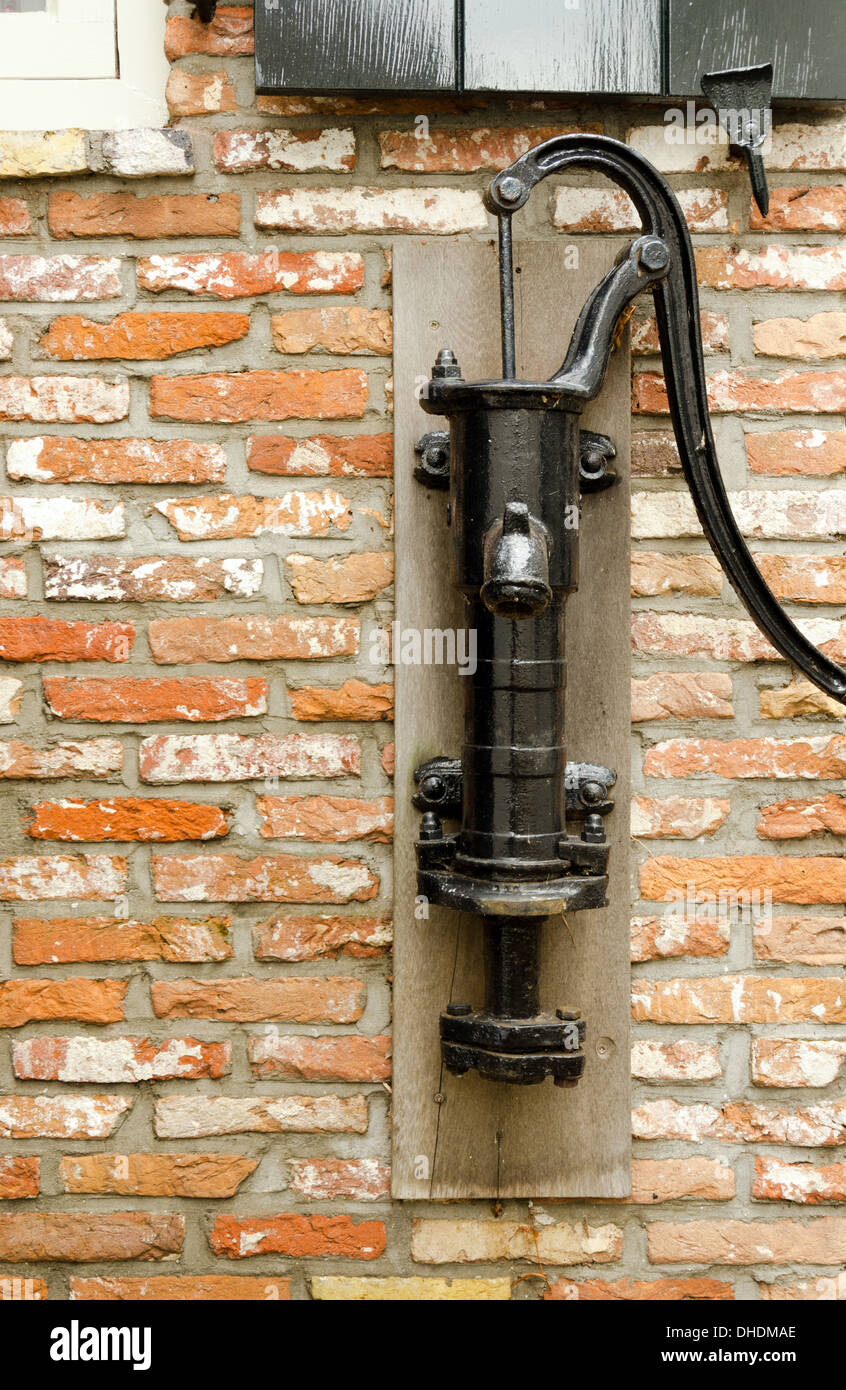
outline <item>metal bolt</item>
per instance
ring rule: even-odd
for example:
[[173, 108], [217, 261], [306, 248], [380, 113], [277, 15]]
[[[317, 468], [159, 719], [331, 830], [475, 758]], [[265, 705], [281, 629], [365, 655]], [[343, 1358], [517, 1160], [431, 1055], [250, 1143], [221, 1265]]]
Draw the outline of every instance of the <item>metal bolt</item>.
[[435, 1103], [439, 1105], [444, 1103], [447, 1097], [442, 1093], [439, 1092], [434, 1094], [433, 1099]]
[[442, 824], [438, 816], [433, 812], [426, 812], [422, 818], [420, 830], [420, 837], [421, 841], [431, 841], [440, 840], [443, 836], [443, 831]]
[[521, 181], [513, 176], [504, 176], [496, 183], [496, 193], [500, 202], [511, 205], [519, 201], [523, 191]]
[[428, 800], [437, 801], [442, 799], [446, 792], [446, 786], [442, 778], [433, 775], [424, 778], [421, 787], [421, 792]]
[[433, 379], [459, 379], [461, 375], [461, 370], [454, 352], [450, 349], [442, 349], [438, 352], [432, 373]]
[[581, 836], [581, 840], [585, 843], [594, 844], [605, 844], [605, 833], [604, 824], [601, 815], [593, 813], [586, 816]]
[[655, 271], [665, 268], [669, 261], [669, 249], [664, 241], [657, 237], [653, 237], [646, 240], [641, 247], [639, 253], [640, 262], [647, 270]]
[[590, 781], [583, 784], [580, 789], [580, 798], [585, 805], [596, 805], [605, 800], [606, 792], [603, 784], [595, 781]]

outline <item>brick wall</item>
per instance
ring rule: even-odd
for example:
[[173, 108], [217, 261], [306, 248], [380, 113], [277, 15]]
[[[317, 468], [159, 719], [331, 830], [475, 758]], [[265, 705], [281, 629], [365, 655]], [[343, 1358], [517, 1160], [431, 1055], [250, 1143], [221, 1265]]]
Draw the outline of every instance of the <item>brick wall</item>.
[[[698, 530], [671, 444], [654, 326], [643, 307], [634, 322], [634, 837], [639, 879], [633, 893], [635, 1155], [632, 1198], [623, 1203], [392, 1204], [388, 1201], [391, 671], [371, 665], [369, 634], [391, 617], [390, 246], [399, 234], [491, 235], [480, 194], [494, 169], [551, 132], [588, 127], [631, 140], [671, 176], [696, 237], [712, 408], [734, 507], [772, 585], [828, 653], [846, 661], [846, 565], [837, 542], [846, 531], [846, 311], [846, 123], [842, 112], [781, 112], [769, 164], [774, 196], [766, 223], [751, 209], [745, 173], [719, 149], [667, 144], [658, 108], [253, 97], [251, 9], [224, 6], [206, 31], [182, 0], [169, 6], [169, 131], [4, 137], [0, 146], [1, 415], [6, 424], [0, 636], [4, 851], [0, 871], [0, 1297], [293, 1298], [826, 1298], [844, 1296], [846, 957], [842, 712], [780, 663], [732, 597]], [[566, 244], [633, 226], [625, 198], [587, 180], [540, 191], [522, 221], [526, 234]], [[668, 921], [665, 894], [769, 892], [757, 921], [697, 920], [693, 902]]]

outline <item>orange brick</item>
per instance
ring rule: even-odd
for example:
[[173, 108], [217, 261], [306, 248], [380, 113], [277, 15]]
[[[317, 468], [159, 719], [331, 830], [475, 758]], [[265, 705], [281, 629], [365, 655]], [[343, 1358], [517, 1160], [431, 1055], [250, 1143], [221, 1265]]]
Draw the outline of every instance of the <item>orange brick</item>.
[[228, 313], [131, 312], [122, 314], [106, 324], [76, 316], [70, 316], [54, 320], [47, 334], [41, 338], [39, 345], [50, 357], [61, 360], [125, 359], [130, 360], [162, 360], [181, 353], [218, 347], [248, 336], [250, 325], [249, 315]]
[[31, 231], [31, 221], [28, 206], [23, 200], [16, 198], [0, 198], [0, 236], [7, 237], [26, 235]]
[[357, 369], [347, 368], [333, 371], [272, 371], [262, 370], [231, 374], [222, 373], [197, 376], [157, 376], [150, 380], [150, 412], [153, 417], [188, 421], [227, 422], [300, 418], [333, 419], [362, 417], [368, 402], [368, 383], [365, 373]]
[[170, 115], [174, 117], [201, 116], [235, 111], [236, 107], [235, 92], [225, 71], [193, 73], [173, 67], [168, 78], [166, 89], [166, 98]]
[[391, 477], [393, 472], [393, 439], [391, 434], [363, 435], [348, 436], [318, 435], [302, 439], [276, 435], [251, 437], [248, 442], [247, 463], [251, 470], [268, 474], [290, 476]]
[[360, 840], [389, 843], [393, 836], [393, 798], [387, 797], [366, 801], [350, 798], [320, 796], [319, 797], [258, 797], [256, 806], [262, 821], [259, 831], [262, 838], [301, 838], [314, 841], [337, 842]]
[[0, 1157], [0, 1200], [6, 1201], [32, 1198], [38, 1196], [40, 1185], [40, 1159], [36, 1157]]
[[97, 980], [81, 977], [62, 980], [44, 979], [13, 979], [0, 982], [0, 1028], [16, 1028], [33, 1021], [66, 1020], [86, 1023], [101, 1024], [123, 1021], [124, 1015], [124, 997], [128, 986], [125, 980]]
[[165, 53], [169, 61], [197, 53], [202, 54], [235, 56], [252, 54], [254, 50], [253, 18], [253, 6], [218, 6], [211, 22], [204, 24], [196, 13], [189, 16], [175, 16], [168, 18], [166, 26]]
[[59, 1166], [59, 1177], [65, 1191], [74, 1194], [112, 1194], [124, 1196], [226, 1199], [234, 1196], [242, 1184], [258, 1165], [258, 1161], [236, 1154], [205, 1153], [199, 1154], [89, 1154], [63, 1158]]
[[830, 232], [846, 230], [846, 186], [819, 186], [779, 187], [771, 189], [767, 217], [763, 217], [754, 201], [750, 201], [749, 225], [751, 230]]
[[290, 311], [270, 317], [273, 347], [284, 354], [300, 354], [315, 350], [340, 355], [355, 353], [390, 355], [392, 348], [392, 325], [390, 311], [355, 305]]
[[146, 1081], [211, 1078], [218, 1079], [230, 1071], [231, 1043], [203, 1043], [194, 1038], [171, 1038], [159, 1044], [148, 1038], [127, 1037], [96, 1039], [86, 1037], [52, 1037], [43, 1035], [12, 1043], [14, 1073], [20, 1079], [83, 1083], [130, 1084]]
[[261, 678], [228, 678], [120, 679], [44, 677], [44, 698], [54, 715], [66, 719], [137, 724], [183, 720], [191, 722], [216, 721], [257, 716], [267, 711], [267, 681]]
[[154, 960], [188, 963], [225, 960], [234, 954], [229, 938], [232, 919], [228, 917], [189, 918], [161, 916], [149, 921], [103, 917], [55, 918], [45, 920], [34, 918], [16, 918], [13, 923], [13, 957], [17, 965], [51, 964], [61, 962], [141, 961]]
[[846, 472], [846, 430], [835, 431], [810, 429], [747, 433], [745, 438], [748, 466], [752, 473], [779, 476], [803, 475], [808, 476], [833, 476]]
[[339, 720], [344, 721], [369, 721], [392, 720], [394, 708], [394, 688], [391, 684], [371, 685], [356, 679], [350, 679], [337, 688], [323, 688], [308, 686], [289, 688], [292, 718], [303, 721]]
[[128, 660], [134, 640], [134, 629], [130, 624], [121, 622], [106, 622], [98, 623], [72, 622], [36, 616], [23, 618], [0, 618], [0, 657], [7, 661], [97, 661], [120, 662]]
[[843, 1242], [846, 1237], [846, 1220], [835, 1217], [822, 1217], [804, 1224], [789, 1221], [770, 1223], [737, 1220], [653, 1223], [647, 1227], [648, 1257], [651, 1263], [665, 1263], [745, 1265], [809, 1263], [838, 1265], [842, 1263]]
[[636, 1281], [626, 1278], [613, 1281], [598, 1280], [576, 1281], [560, 1278], [554, 1281], [544, 1293], [544, 1300], [549, 1301], [730, 1301], [734, 1298], [732, 1286], [724, 1281], [701, 1278], [693, 1278], [680, 1280], [666, 1279], [647, 1281]]
[[70, 1297], [76, 1301], [203, 1301], [286, 1301], [290, 1299], [290, 1285], [288, 1279], [262, 1276], [249, 1277], [207, 1275], [203, 1276], [158, 1276], [150, 1278], [123, 1278], [107, 1277], [87, 1279], [70, 1278]]
[[65, 799], [60, 802], [37, 802], [32, 809], [33, 820], [25, 827], [30, 838], [85, 842], [108, 841], [172, 842], [185, 840], [218, 838], [228, 833], [228, 817], [219, 807], [200, 803], [126, 797], [86, 802], [81, 799]]
[[293, 961], [335, 958], [341, 955], [366, 958], [382, 955], [390, 948], [392, 936], [390, 923], [379, 919], [328, 916], [324, 917], [275, 917], [253, 927], [256, 958]]
[[63, 190], [50, 193], [48, 201], [48, 221], [51, 234], [55, 239], [114, 237], [133, 239], [161, 238], [173, 236], [237, 236], [240, 229], [240, 196], [234, 193], [194, 194], [137, 195], [128, 191], [95, 193], [90, 195]]
[[163, 1260], [178, 1254], [183, 1246], [185, 1221], [183, 1216], [139, 1212], [121, 1213], [101, 1212], [97, 1214], [30, 1213], [19, 1215], [0, 1215], [0, 1259], [11, 1263], [36, 1261], [101, 1262], [116, 1260]]
[[306, 1201], [349, 1199], [361, 1201], [375, 1201], [388, 1197], [390, 1188], [390, 1174], [387, 1168], [374, 1159], [309, 1158], [291, 1160], [289, 1164], [290, 1189]]
[[[715, 895], [734, 895], [736, 901], [762, 904], [764, 894], [769, 894], [775, 902], [842, 904], [846, 895], [846, 861], [833, 856], [768, 858], [764, 856], [725, 857], [709, 859], [676, 859], [666, 856], [649, 861], [641, 870], [641, 891], [644, 897], [659, 901], [668, 901], [686, 894], [707, 893]], [[736, 898], [745, 893], [746, 899]]]
[[248, 1039], [248, 1060], [255, 1075], [290, 1080], [363, 1082], [379, 1082], [389, 1079], [391, 1072], [390, 1059], [390, 1038], [353, 1035], [308, 1038], [297, 1035], [285, 1036], [276, 1035]]
[[303, 1216], [295, 1214], [284, 1214], [279, 1216], [253, 1217], [217, 1216], [208, 1240], [213, 1253], [235, 1259], [265, 1254], [279, 1254], [299, 1258], [323, 1256], [367, 1260], [377, 1259], [385, 1251], [386, 1237], [384, 1223], [377, 1221], [354, 1222], [350, 1217], [338, 1215]]
[[633, 987], [633, 1016], [636, 1020], [678, 1024], [824, 1022], [837, 1023], [846, 1021], [846, 997], [839, 981], [833, 977], [779, 977], [728, 975], [726, 976], [664, 980], [635, 980]]
[[361, 254], [350, 252], [289, 252], [271, 250], [258, 253], [235, 252], [162, 255], [138, 260], [137, 275], [139, 288], [156, 293], [169, 290], [195, 295], [206, 295], [225, 300], [284, 292], [296, 294], [335, 294], [352, 293], [362, 287], [364, 276], [364, 262]]
[[366, 989], [360, 981], [345, 977], [327, 978], [299, 977], [279, 979], [258, 979], [246, 977], [241, 979], [211, 980], [159, 980], [150, 985], [153, 1010], [157, 1017], [176, 1018], [208, 1018], [226, 1021], [255, 1022], [269, 1020], [304, 1023], [328, 1022], [354, 1023], [362, 1016]]

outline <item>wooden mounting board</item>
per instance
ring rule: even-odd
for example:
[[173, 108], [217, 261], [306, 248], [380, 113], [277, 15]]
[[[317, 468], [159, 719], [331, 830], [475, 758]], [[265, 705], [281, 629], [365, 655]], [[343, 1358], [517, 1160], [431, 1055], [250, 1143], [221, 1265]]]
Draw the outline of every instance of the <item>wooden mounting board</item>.
[[[414, 848], [420, 817], [411, 805], [414, 767], [432, 755], [460, 755], [463, 678], [453, 666], [402, 665], [396, 652], [395, 964], [392, 1195], [405, 1199], [493, 1197], [621, 1197], [630, 1193], [630, 890], [628, 865], [630, 741], [630, 373], [627, 334], [611, 362], [601, 397], [585, 413], [583, 425], [612, 436], [621, 480], [614, 489], [585, 499], [581, 524], [580, 589], [567, 603], [567, 758], [602, 763], [617, 770], [616, 808], [606, 822], [611, 846], [609, 907], [543, 926], [541, 997], [544, 1006], [578, 1006], [587, 1020], [587, 1068], [576, 1089], [495, 1084], [472, 1074], [453, 1078], [441, 1066], [437, 1018], [450, 998], [482, 1002], [483, 986], [481, 919], [431, 906], [427, 921], [415, 918], [416, 874]], [[441, 347], [453, 348], [468, 380], [501, 376], [497, 259], [492, 244], [443, 241], [397, 243], [394, 250], [396, 451], [396, 617], [402, 629], [464, 627], [464, 604], [450, 584], [446, 494], [425, 488], [413, 478], [414, 444], [421, 434], [444, 424], [420, 410], [416, 394]], [[515, 258], [518, 375], [545, 380], [561, 365], [577, 313], [623, 243], [578, 240], [579, 269], [565, 268], [573, 245], [551, 242], [517, 245]]]

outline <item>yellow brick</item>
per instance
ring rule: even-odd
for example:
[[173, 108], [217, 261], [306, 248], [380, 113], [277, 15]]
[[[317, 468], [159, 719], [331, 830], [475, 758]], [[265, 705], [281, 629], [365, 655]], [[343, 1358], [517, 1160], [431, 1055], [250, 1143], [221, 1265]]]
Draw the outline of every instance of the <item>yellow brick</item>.
[[409, 1277], [335, 1277], [321, 1276], [312, 1278], [311, 1285], [313, 1299], [325, 1301], [509, 1301], [511, 1292], [511, 1281], [507, 1278], [469, 1279], [448, 1280], [435, 1278]]
[[85, 132], [76, 128], [55, 132], [13, 132], [7, 131], [0, 134], [0, 178], [39, 177], [87, 172]]

